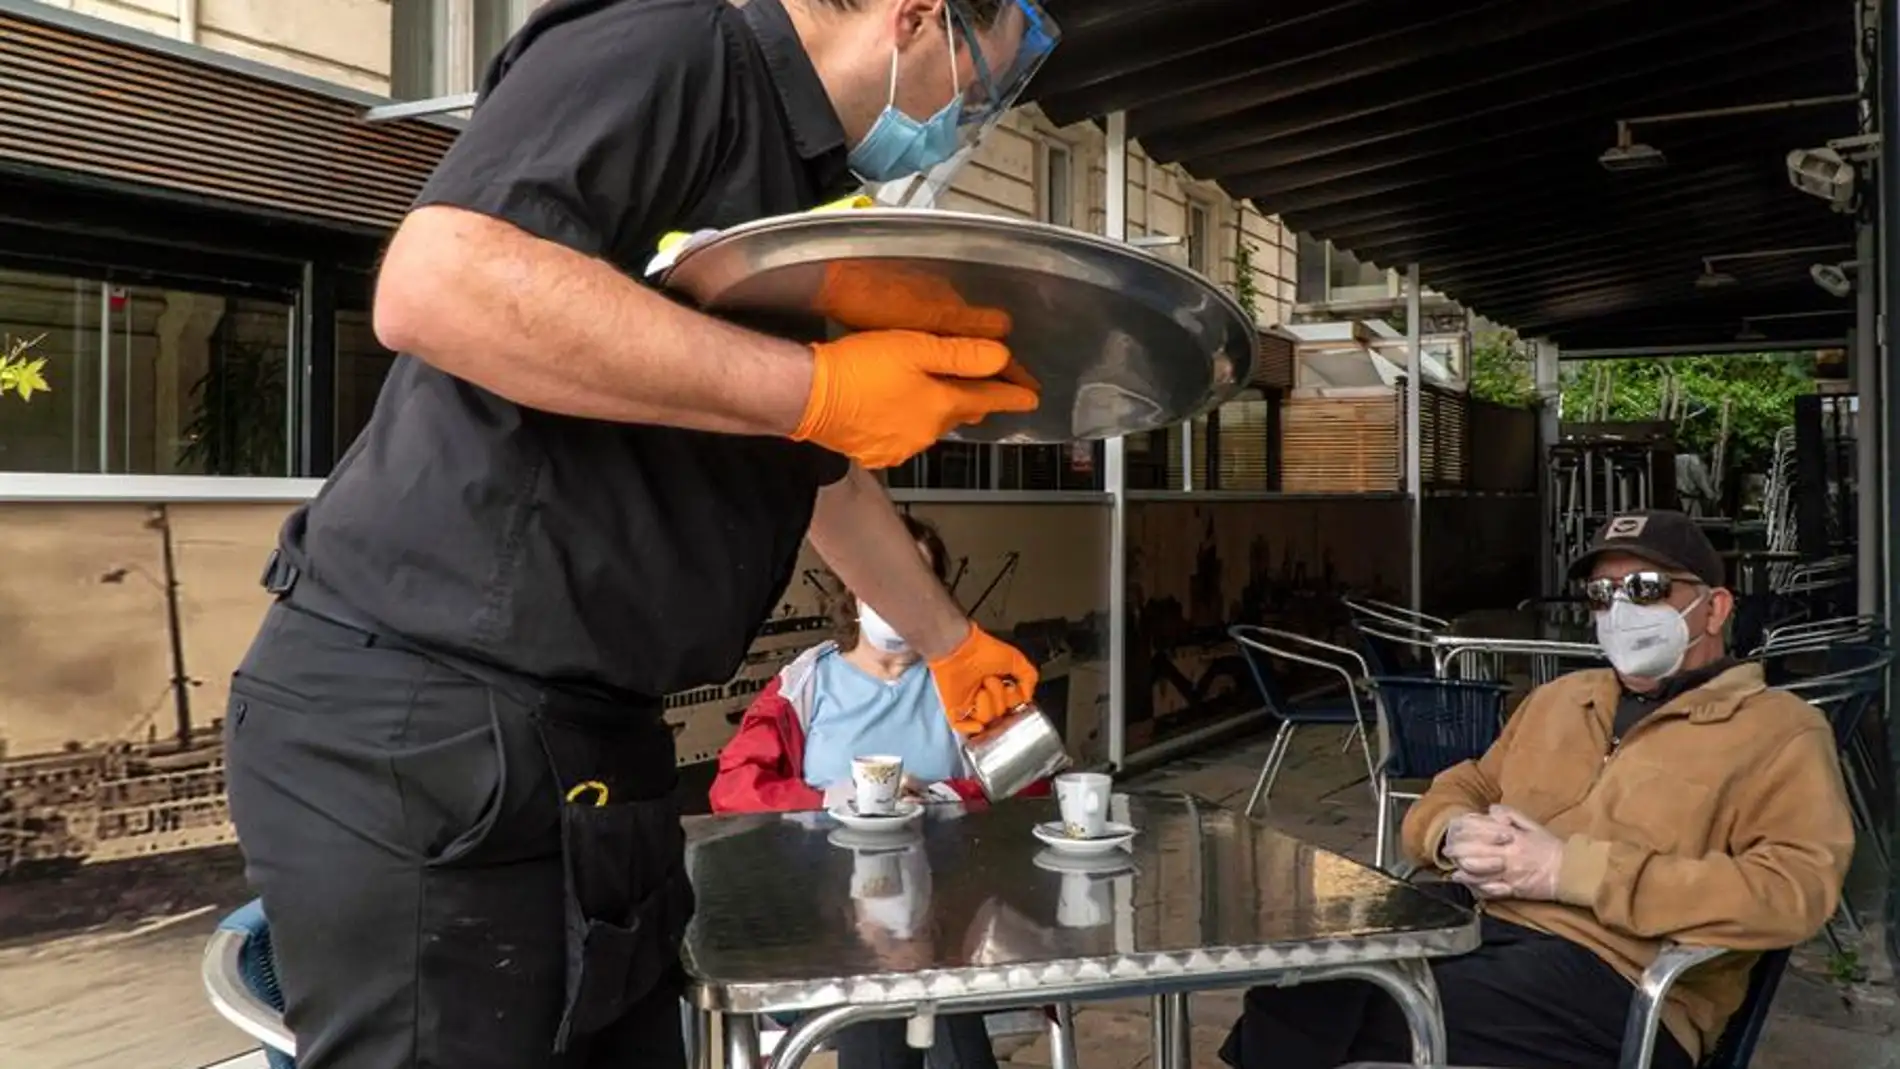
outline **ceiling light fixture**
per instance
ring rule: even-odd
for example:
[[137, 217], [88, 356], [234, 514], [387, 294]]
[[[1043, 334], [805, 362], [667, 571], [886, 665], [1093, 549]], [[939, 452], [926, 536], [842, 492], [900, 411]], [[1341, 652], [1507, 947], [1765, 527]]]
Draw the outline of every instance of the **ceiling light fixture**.
[[1666, 155], [1654, 146], [1634, 141], [1628, 122], [1619, 121], [1617, 125], [1617, 143], [1599, 155], [1599, 163], [1606, 171], [1619, 172], [1664, 168], [1668, 163]]
[[1667, 166], [1669, 160], [1663, 151], [1651, 145], [1633, 140], [1633, 126], [1648, 125], [1772, 112], [1819, 106], [1858, 103], [1860, 98], [1852, 93], [1829, 96], [1795, 99], [1617, 120], [1617, 142], [1599, 156], [1599, 163], [1606, 170], [1617, 172], [1651, 169]]
[[1716, 263], [1813, 255], [1844, 250], [1851, 250], [1852, 246], [1841, 244], [1771, 249], [1709, 256], [1702, 258], [1702, 272], [1695, 280], [1696, 287], [1704, 291], [1725, 288], [1737, 284], [1738, 280], [1734, 274], [1716, 268]]

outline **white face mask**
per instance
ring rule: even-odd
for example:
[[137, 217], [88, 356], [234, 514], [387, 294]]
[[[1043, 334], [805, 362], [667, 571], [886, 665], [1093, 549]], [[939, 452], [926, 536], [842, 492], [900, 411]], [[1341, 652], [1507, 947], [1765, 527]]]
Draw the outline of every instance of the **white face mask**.
[[1685, 617], [1705, 600], [1705, 593], [1680, 612], [1664, 602], [1640, 607], [1619, 592], [1615, 597], [1609, 610], [1595, 614], [1595, 626], [1599, 644], [1617, 672], [1626, 677], [1640, 679], [1663, 679], [1679, 671], [1688, 650], [1706, 634], [1691, 641]]
[[859, 619], [860, 633], [864, 640], [880, 651], [889, 654], [902, 654], [910, 652], [911, 647], [905, 638], [867, 604], [859, 602]]

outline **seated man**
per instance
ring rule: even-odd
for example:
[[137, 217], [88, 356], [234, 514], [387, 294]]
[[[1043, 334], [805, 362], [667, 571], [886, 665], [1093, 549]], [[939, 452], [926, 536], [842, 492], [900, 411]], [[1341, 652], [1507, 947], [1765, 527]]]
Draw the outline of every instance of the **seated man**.
[[[1611, 668], [1576, 672], [1533, 691], [1485, 755], [1440, 774], [1403, 823], [1407, 853], [1450, 877], [1448, 890], [1474, 895], [1482, 913], [1482, 946], [1468, 955], [1434, 964], [1453, 1064], [1508, 1069], [1614, 1069], [1635, 981], [1668, 941], [1759, 951], [1793, 946], [1815, 936], [1836, 907], [1855, 840], [1832, 735], [1820, 712], [1788, 692], [1765, 689], [1760, 666], [1728, 658], [1722, 635], [1733, 606], [1718, 556], [1698, 526], [1682, 513], [1658, 511], [1615, 517], [1570, 570], [1584, 585]], [[1409, 1036], [1396, 1005], [1366, 984], [1254, 989], [1221, 1057], [1239, 1069], [1320, 1069], [1356, 1060], [1410, 1060]], [[1745, 995], [1754, 953], [1720, 958], [1680, 980], [1667, 1000], [1655, 1063], [1658, 1069], [1690, 1069], [1711, 1049]]]

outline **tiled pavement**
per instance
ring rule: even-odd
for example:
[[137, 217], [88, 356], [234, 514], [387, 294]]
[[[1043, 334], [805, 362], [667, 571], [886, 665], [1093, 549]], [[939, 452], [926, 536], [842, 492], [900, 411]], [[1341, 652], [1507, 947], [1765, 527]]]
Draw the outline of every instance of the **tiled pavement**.
[[[1800, 952], [1784, 981], [1753, 1065], [1755, 1069], [1792, 1069], [1821, 1066], [1843, 1069], [1900, 1069], [1900, 1012], [1896, 1008], [1895, 987], [1874, 933], [1868, 935], [1861, 957], [1873, 975], [1865, 982], [1846, 984], [1834, 980], [1827, 945], [1819, 941]], [[1340, 732], [1310, 728], [1299, 735], [1278, 781], [1267, 819], [1298, 837], [1369, 863], [1372, 851], [1372, 804], [1358, 752], [1340, 753]], [[1083, 1007], [1077, 1014], [1078, 1055], [1082, 1069], [1139, 1069], [1149, 1061], [1149, 1020], [1145, 1001]], [[1130, 782], [1135, 786], [1185, 791], [1237, 807], [1245, 803], [1268, 743], [1262, 739], [1236, 745], [1216, 754], [1183, 761]], [[1191, 1007], [1195, 1069], [1219, 1067], [1215, 1051], [1238, 1012], [1238, 994], [1196, 996]], [[1035, 1069], [1049, 1066], [1046, 1040], [999, 1040], [998, 1052], [1008, 1068]], [[1873, 877], [1853, 881], [1866, 887], [1855, 899], [1864, 909], [1877, 907], [1880, 895]]]

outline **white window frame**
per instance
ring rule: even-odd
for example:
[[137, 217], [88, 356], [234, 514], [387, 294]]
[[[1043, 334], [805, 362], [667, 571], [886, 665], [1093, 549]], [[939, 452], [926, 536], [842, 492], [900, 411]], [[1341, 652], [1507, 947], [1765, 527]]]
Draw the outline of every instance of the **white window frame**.
[[[1073, 146], [1063, 140], [1039, 136], [1036, 140], [1035, 164], [1036, 216], [1039, 221], [1071, 228], [1079, 228], [1078, 211], [1080, 200], [1077, 196], [1077, 154]], [[1052, 166], [1058, 158], [1066, 164], [1066, 173], [1059, 181]], [[1060, 201], [1066, 218], [1057, 218], [1058, 199], [1056, 195], [1058, 185], [1061, 193]]]
[[[480, 28], [489, 18], [504, 17], [508, 35], [518, 29], [543, 0], [391, 0], [392, 32], [391, 79], [403, 95], [417, 100], [474, 92], [490, 60], [487, 46], [499, 47], [500, 41], [482, 42]], [[421, 65], [421, 75], [406, 78], [405, 66]], [[418, 33], [426, 39], [418, 43], [414, 38]]]
[[[1210, 279], [1216, 278], [1219, 259], [1219, 221], [1215, 203], [1203, 197], [1192, 195], [1186, 201], [1182, 239], [1184, 261], [1188, 267]], [[1198, 228], [1195, 224], [1197, 212], [1203, 222]], [[1198, 234], [1199, 240], [1198, 257], [1195, 241]]]

